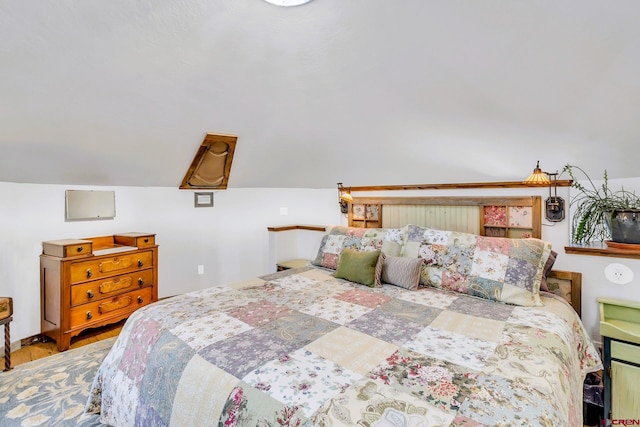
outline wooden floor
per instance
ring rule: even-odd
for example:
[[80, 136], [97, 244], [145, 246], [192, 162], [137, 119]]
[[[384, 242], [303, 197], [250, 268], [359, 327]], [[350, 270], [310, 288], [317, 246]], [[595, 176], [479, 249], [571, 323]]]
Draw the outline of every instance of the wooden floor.
[[[36, 343], [27, 345], [11, 353], [11, 363], [12, 367], [58, 353], [55, 341], [49, 340], [50, 341]], [[72, 338], [71, 342], [70, 349], [76, 348], [108, 338], [118, 335], [124, 323], [124, 319], [123, 321], [100, 328], [91, 329], [83, 331], [79, 336]], [[4, 353], [0, 363], [0, 367], [4, 367]]]

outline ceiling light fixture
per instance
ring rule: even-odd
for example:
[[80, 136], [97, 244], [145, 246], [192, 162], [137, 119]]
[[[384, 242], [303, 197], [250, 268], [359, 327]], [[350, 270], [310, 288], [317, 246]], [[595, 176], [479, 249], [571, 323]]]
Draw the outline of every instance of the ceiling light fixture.
[[[549, 186], [549, 196], [545, 201], [545, 215], [546, 219], [552, 222], [561, 222], [565, 217], [565, 203], [563, 199], [557, 196], [557, 180], [558, 172], [552, 173], [542, 171], [539, 165], [539, 161], [538, 160], [536, 166], [533, 171], [524, 181], [524, 184], [536, 186]], [[554, 190], [552, 196], [551, 188], [552, 186]]]
[[296, 6], [305, 4], [311, 1], [312, 0], [264, 0], [271, 4], [279, 6]]

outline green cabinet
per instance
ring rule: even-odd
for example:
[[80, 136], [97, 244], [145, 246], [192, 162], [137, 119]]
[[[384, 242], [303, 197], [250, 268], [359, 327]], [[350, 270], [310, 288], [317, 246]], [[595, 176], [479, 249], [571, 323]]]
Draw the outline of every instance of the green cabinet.
[[640, 419], [640, 375], [640, 302], [634, 302], [604, 298], [598, 298], [600, 309], [600, 332], [603, 338], [604, 386], [604, 414], [607, 419]]

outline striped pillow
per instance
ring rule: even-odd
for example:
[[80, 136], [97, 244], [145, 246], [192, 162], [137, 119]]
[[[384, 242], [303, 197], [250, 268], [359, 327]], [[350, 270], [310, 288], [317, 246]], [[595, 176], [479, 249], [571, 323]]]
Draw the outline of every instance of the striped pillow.
[[417, 290], [419, 283], [422, 265], [422, 258], [406, 258], [390, 256], [383, 257], [381, 272], [376, 281], [376, 286], [380, 283], [386, 283], [401, 287], [410, 290]]

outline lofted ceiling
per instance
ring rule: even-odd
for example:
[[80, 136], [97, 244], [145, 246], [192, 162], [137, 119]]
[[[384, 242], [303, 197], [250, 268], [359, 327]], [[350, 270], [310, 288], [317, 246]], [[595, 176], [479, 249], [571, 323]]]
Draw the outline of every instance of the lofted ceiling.
[[611, 178], [639, 177], [640, 173], [632, 159], [640, 155], [640, 0], [558, 0], [314, 0], [302, 6], [279, 7], [261, 0], [113, 0], [100, 2], [45, 0], [36, 1], [0, 0], [0, 182], [178, 187], [207, 131], [239, 136], [228, 187], [281, 187], [330, 188], [340, 181], [348, 185], [407, 184], [522, 180], [539, 159], [544, 170], [555, 171], [567, 163], [578, 164], [598, 178], [606, 168]]

